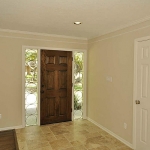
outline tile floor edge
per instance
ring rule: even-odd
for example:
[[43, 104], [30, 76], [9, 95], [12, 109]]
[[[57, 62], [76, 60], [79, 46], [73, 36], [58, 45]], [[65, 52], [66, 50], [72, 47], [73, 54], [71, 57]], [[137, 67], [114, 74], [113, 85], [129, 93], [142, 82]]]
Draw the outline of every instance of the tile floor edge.
[[9, 130], [14, 129], [18, 129], [23, 128], [23, 125], [19, 125], [21, 126], [14, 126], [10, 127], [0, 128], [0, 131]]
[[133, 149], [134, 149], [133, 146], [134, 145], [130, 143], [122, 138], [111, 131], [104, 127], [100, 124], [88, 117], [86, 119], [94, 124], [108, 133], [123, 143], [129, 147]]

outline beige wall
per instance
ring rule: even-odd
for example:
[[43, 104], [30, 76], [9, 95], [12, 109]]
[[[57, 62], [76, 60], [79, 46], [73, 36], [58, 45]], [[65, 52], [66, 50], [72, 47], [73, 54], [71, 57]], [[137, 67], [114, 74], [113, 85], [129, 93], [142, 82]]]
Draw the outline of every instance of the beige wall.
[[[150, 36], [150, 20], [137, 25], [118, 31], [93, 39], [89, 40], [88, 51], [88, 90], [87, 94], [88, 100], [88, 117], [124, 139], [130, 143], [132, 143], [133, 109], [133, 87], [134, 65], [134, 40], [141, 37]], [[106, 76], [110, 76], [113, 78], [113, 82], [106, 81]], [[127, 123], [127, 129], [125, 130], [123, 126], [124, 123]]]
[[0, 31], [0, 114], [2, 114], [2, 119], [0, 119], [0, 128], [4, 128], [9, 127], [18, 126], [22, 125], [22, 46], [33, 46], [44, 47], [70, 49], [87, 49], [87, 40], [74, 39], [70, 38], [56, 37], [37, 35], [26, 34], [7, 32]]
[[[133, 92], [133, 79], [134, 57], [134, 39], [146, 36], [150, 36], [150, 21], [148, 21], [143, 23], [112, 33], [99, 37], [89, 40], [88, 49], [88, 73], [87, 90], [88, 106], [87, 104], [88, 117], [95, 121], [116, 134], [132, 144], [132, 128], [133, 114], [132, 110]], [[32, 46], [45, 47], [69, 49], [87, 49], [87, 41], [83, 40], [67, 38], [25, 34], [0, 31], [0, 99], [0, 114], [2, 114], [2, 119], [0, 119], [0, 128], [4, 128], [9, 127], [22, 125], [22, 56], [22, 46]], [[106, 76], [113, 76], [113, 82], [106, 81]], [[123, 127], [124, 121], [128, 126], [126, 130]]]

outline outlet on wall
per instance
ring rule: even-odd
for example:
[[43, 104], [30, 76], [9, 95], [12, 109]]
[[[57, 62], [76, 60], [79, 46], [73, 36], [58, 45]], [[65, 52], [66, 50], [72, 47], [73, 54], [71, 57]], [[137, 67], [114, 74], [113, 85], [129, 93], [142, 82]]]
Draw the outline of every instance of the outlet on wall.
[[2, 116], [0, 113], [0, 118], [1, 120]]
[[127, 123], [124, 123], [124, 129], [127, 129]]

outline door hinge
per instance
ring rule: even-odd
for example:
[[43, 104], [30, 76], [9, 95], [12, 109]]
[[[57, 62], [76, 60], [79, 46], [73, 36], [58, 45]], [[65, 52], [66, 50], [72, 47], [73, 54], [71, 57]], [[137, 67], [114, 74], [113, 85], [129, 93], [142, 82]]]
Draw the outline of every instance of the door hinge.
[[72, 113], [72, 109], [71, 107], [71, 111]]
[[73, 84], [72, 82], [72, 86], [73, 88]]
[[72, 60], [73, 62], [73, 58], [72, 56]]

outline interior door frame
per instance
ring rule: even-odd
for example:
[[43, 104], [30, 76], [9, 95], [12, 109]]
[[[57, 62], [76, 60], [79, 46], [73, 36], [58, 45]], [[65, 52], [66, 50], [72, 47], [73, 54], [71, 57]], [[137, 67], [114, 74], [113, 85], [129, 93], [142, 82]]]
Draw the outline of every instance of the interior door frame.
[[139, 38], [134, 40], [134, 75], [133, 80], [134, 78], [133, 91], [133, 148], [136, 150], [136, 106], [135, 101], [137, 98], [137, 89], [136, 91], [137, 87], [137, 54], [138, 46], [138, 42], [147, 41], [145, 40], [150, 40], [150, 36], [146, 36], [146, 37]]
[[[85, 49], [75, 49], [59, 48], [44, 47], [32, 46], [22, 46], [22, 124], [24, 128], [25, 126], [25, 94], [24, 96], [25, 92], [25, 66], [24, 68], [25, 62], [25, 50], [28, 49], [36, 49], [38, 52], [37, 57], [38, 55], [38, 119], [37, 121], [39, 126], [40, 124], [40, 68], [40, 53], [42, 49], [47, 50], [52, 50], [57, 51], [55, 50], [64, 51], [72, 51], [72, 55], [73, 59], [72, 64], [72, 83], [74, 83], [74, 53], [77, 52], [83, 52], [84, 54], [84, 83], [83, 92], [84, 90], [83, 97], [83, 104], [84, 102], [83, 109], [83, 119], [86, 119], [87, 117], [86, 110], [87, 104], [86, 97], [87, 93], [86, 95], [87, 74], [87, 50]], [[73, 85], [72, 87], [72, 121], [73, 119], [74, 106], [74, 102]]]

